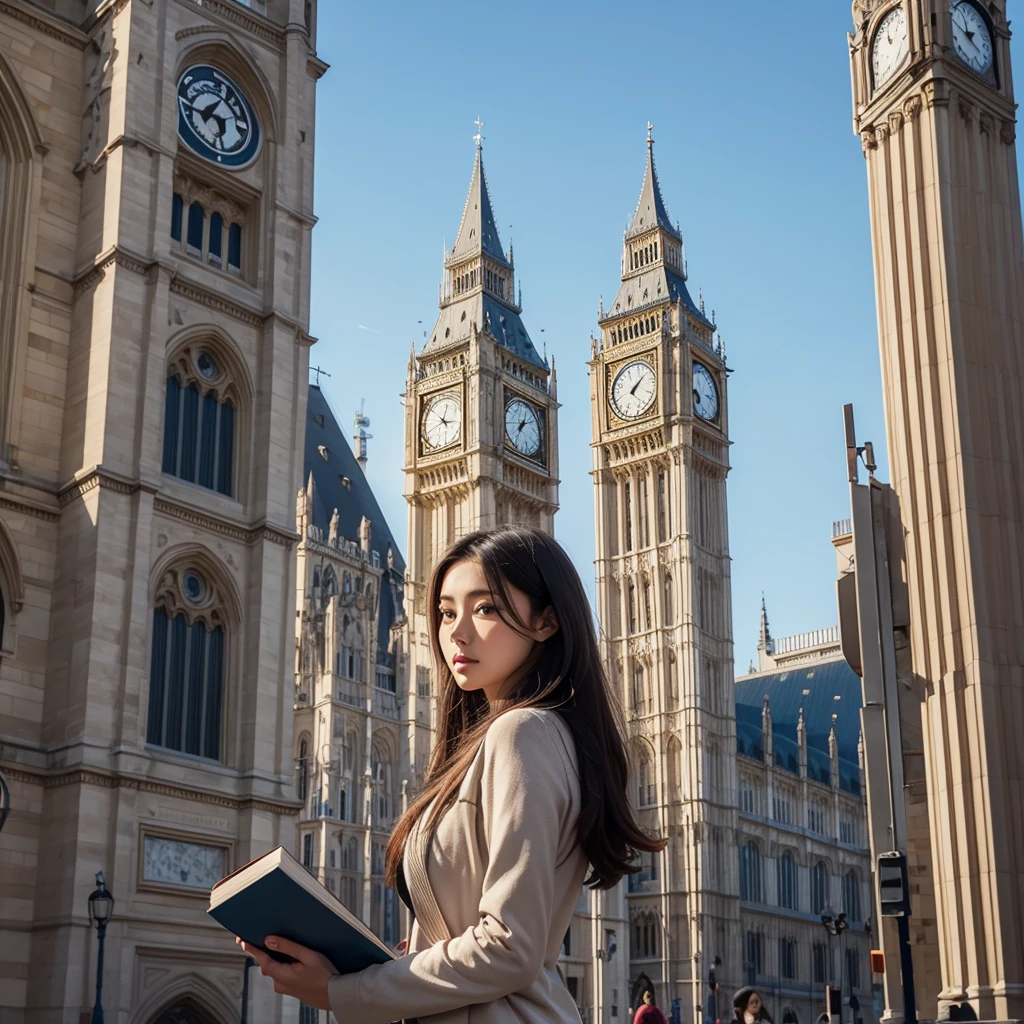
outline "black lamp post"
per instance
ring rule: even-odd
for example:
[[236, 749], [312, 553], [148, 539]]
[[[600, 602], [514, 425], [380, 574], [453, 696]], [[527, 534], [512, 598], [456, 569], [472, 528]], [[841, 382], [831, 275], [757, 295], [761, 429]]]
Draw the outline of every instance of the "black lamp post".
[[249, 970], [253, 967], [258, 966], [256, 960], [250, 956], [247, 956], [244, 965], [242, 997], [240, 1024], [248, 1024], [249, 996]]
[[10, 809], [10, 791], [2, 773], [0, 773], [0, 830], [2, 830]]
[[[831, 936], [842, 936], [848, 927], [845, 911], [835, 915], [830, 907], [825, 907], [821, 913], [821, 922], [828, 934], [829, 978], [834, 977], [834, 970], [831, 952]], [[841, 1003], [843, 992], [843, 974], [845, 966], [841, 960], [840, 973], [840, 985], [839, 992]], [[841, 939], [839, 947], [842, 958], [843, 943]]]
[[115, 900], [106, 887], [103, 872], [99, 871], [95, 877], [97, 887], [88, 899], [88, 905], [90, 921], [96, 926], [98, 938], [98, 953], [95, 1002], [90, 1024], [103, 1024], [104, 1020], [101, 1001], [104, 943], [106, 927], [112, 915]]

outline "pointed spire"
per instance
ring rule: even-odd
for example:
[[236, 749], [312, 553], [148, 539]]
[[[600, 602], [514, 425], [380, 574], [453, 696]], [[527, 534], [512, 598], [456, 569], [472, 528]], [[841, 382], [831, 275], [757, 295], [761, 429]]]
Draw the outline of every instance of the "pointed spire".
[[[460, 227], [454, 246], [447, 256], [448, 261], [459, 260], [482, 251], [486, 255], [511, 267], [501, 245], [482, 162], [482, 135], [477, 131], [476, 142], [476, 154], [472, 177]], [[482, 128], [482, 122], [477, 119], [478, 128]]]
[[647, 231], [658, 226], [681, 241], [681, 236], [678, 230], [673, 224], [669, 215], [662, 195], [653, 157], [653, 125], [648, 121], [647, 148], [647, 160], [644, 179], [639, 200], [630, 225], [626, 233], [627, 237]]
[[772, 642], [766, 609], [766, 604], [764, 594], [762, 593], [761, 611], [758, 650], [771, 653]]

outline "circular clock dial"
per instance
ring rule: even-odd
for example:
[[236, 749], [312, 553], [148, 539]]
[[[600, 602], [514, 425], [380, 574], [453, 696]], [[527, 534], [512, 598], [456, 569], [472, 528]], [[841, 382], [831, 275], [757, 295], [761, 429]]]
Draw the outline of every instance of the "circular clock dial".
[[693, 363], [693, 407], [696, 414], [705, 420], [713, 420], [717, 417], [719, 410], [719, 398], [717, 386], [711, 372], [702, 363]]
[[228, 76], [212, 66], [200, 64], [187, 68], [180, 76], [177, 88], [179, 137], [198, 155], [229, 168], [240, 168], [250, 163], [259, 152], [261, 137], [260, 126], [244, 93]]
[[875, 88], [880, 86], [891, 77], [909, 53], [909, 35], [905, 9], [901, 6], [893, 9], [884, 17], [879, 25], [874, 38], [871, 55]]
[[644, 360], [636, 360], [625, 365], [618, 373], [613, 381], [611, 398], [612, 406], [617, 415], [624, 419], [637, 418], [645, 413], [653, 406], [657, 391], [656, 375], [653, 367]]
[[950, 5], [952, 24], [953, 45], [956, 53], [965, 64], [978, 74], [985, 74], [993, 65], [993, 51], [991, 35], [985, 18], [977, 8], [966, 0], [953, 0]]
[[461, 404], [457, 395], [449, 393], [434, 398], [428, 403], [424, 416], [423, 435], [428, 447], [436, 449], [445, 447], [457, 441], [461, 432]]
[[505, 412], [505, 427], [506, 439], [515, 450], [526, 456], [536, 456], [541, 448], [541, 421], [537, 410], [530, 404], [520, 399], [514, 399], [507, 404]]

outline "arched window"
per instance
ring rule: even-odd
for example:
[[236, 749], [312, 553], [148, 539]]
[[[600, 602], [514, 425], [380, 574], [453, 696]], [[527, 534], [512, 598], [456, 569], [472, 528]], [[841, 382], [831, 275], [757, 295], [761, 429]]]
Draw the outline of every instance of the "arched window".
[[856, 922], [862, 921], [860, 901], [860, 892], [859, 881], [855, 869], [851, 869], [843, 876], [843, 909], [846, 913], [848, 921]]
[[824, 861], [819, 861], [813, 867], [811, 877], [811, 893], [812, 913], [819, 914], [829, 904], [830, 896], [829, 871]]
[[666, 572], [664, 582], [664, 603], [665, 625], [671, 625], [674, 621], [673, 598], [673, 582], [671, 574]]
[[646, 756], [642, 754], [638, 767], [638, 804], [642, 806], [652, 802], [648, 799], [648, 795], [650, 788], [650, 764]]
[[645, 576], [643, 584], [644, 615], [645, 617], [645, 629], [650, 630], [652, 626], [652, 604], [650, 582]]
[[225, 650], [225, 632], [222, 615], [218, 611], [213, 587], [194, 569], [168, 570], [162, 581], [153, 614], [153, 632], [147, 734], [147, 743], [173, 750], [217, 760], [221, 757], [222, 712]]
[[778, 899], [778, 906], [793, 910], [797, 909], [796, 898], [797, 891], [796, 882], [796, 865], [792, 852], [784, 851], [777, 861]]
[[638, 662], [634, 667], [633, 671], [632, 688], [632, 704], [634, 712], [638, 714], [645, 714], [647, 709], [646, 704], [644, 669], [642, 663]]
[[628, 616], [630, 635], [634, 635], [637, 631], [636, 596], [635, 585], [631, 580], [628, 585]]
[[233, 491], [235, 418], [234, 387], [229, 375], [212, 354], [201, 347], [189, 347], [174, 362], [167, 377], [162, 468], [164, 473], [230, 496]]
[[740, 848], [740, 890], [741, 900], [758, 903], [763, 902], [761, 862], [760, 851], [756, 843], [752, 839]]
[[216, 211], [211, 214], [210, 221], [207, 262], [218, 268], [223, 268], [223, 258], [224, 224], [222, 214]]
[[186, 242], [187, 250], [194, 251], [193, 255], [201, 255], [203, 247], [203, 240], [205, 217], [205, 210], [199, 202], [195, 201], [190, 204], [188, 209]]
[[298, 796], [301, 801], [305, 801], [308, 794], [309, 772], [308, 742], [304, 737], [300, 742], [299, 753]]
[[390, 752], [386, 744], [377, 737], [372, 744], [374, 813], [374, 825], [390, 823], [392, 816], [392, 769]]

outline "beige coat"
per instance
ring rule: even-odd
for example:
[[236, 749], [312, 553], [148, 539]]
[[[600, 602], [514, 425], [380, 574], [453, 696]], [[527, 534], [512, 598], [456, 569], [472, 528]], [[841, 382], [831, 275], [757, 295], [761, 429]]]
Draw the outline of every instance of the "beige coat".
[[402, 862], [416, 918], [406, 957], [331, 980], [329, 990], [332, 1009], [340, 1024], [385, 1024], [403, 1018], [418, 1018], [422, 1024], [579, 1024], [579, 1013], [556, 969], [557, 958], [589, 865], [575, 838], [580, 798], [574, 739], [557, 712], [519, 709], [502, 714], [489, 729], [460, 789], [458, 800], [439, 823], [432, 842], [415, 829]]

